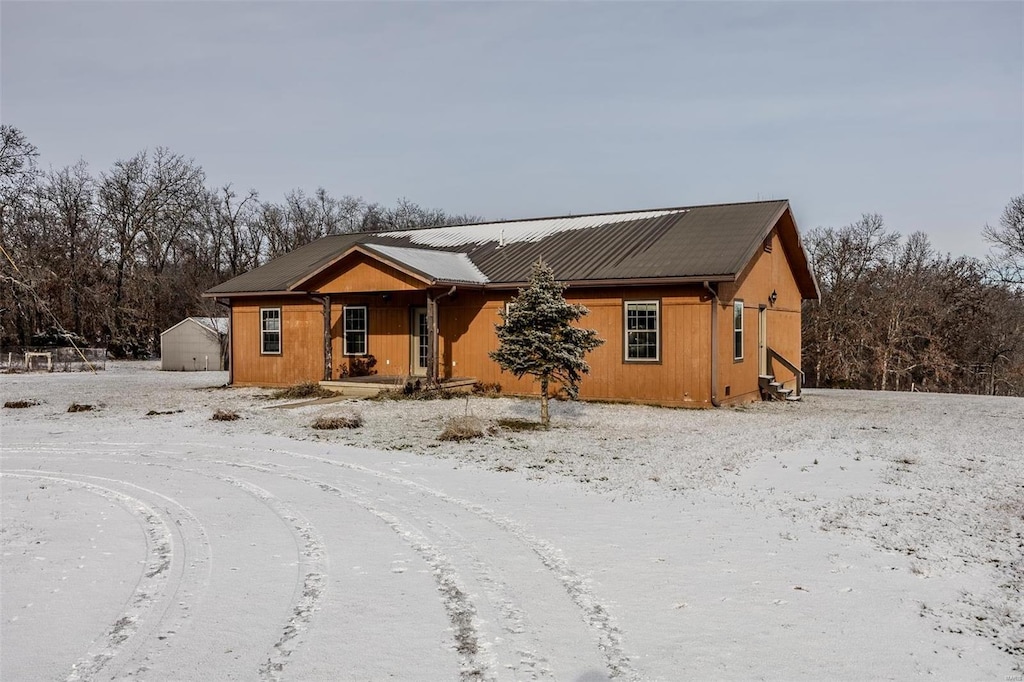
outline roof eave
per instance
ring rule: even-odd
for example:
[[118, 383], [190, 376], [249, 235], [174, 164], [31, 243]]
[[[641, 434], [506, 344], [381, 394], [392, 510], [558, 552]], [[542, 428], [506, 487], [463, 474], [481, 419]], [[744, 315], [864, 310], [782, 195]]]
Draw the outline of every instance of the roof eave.
[[274, 290], [263, 290], [261, 291], [214, 292], [207, 291], [202, 294], [202, 298], [224, 298], [226, 299], [244, 297], [288, 296], [305, 296], [310, 292], [302, 291]]

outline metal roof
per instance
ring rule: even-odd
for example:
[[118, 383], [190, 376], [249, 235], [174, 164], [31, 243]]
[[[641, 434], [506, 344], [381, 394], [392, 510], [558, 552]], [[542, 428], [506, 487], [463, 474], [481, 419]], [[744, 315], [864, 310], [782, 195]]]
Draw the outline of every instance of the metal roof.
[[[512, 221], [375, 233], [358, 233], [325, 237], [207, 291], [207, 296], [286, 291], [303, 283], [357, 246], [419, 273], [436, 282], [463, 282], [485, 286], [512, 285], [527, 281], [532, 264], [543, 258], [560, 281], [582, 283], [593, 281], [687, 279], [734, 280], [752, 259], [764, 238], [777, 224], [793, 231], [794, 243], [800, 244], [793, 220], [779, 221], [790, 209], [786, 200], [778, 200]], [[801, 247], [789, 254], [798, 273], [806, 298], [817, 298], [813, 275]]]
[[458, 247], [491, 243], [510, 244], [525, 242], [539, 242], [546, 238], [560, 233], [648, 219], [685, 212], [685, 208], [624, 213], [602, 214], [494, 222], [460, 226], [457, 230], [450, 227], [429, 228], [400, 232], [390, 232], [374, 233], [374, 237], [401, 239], [417, 245], [439, 248]]

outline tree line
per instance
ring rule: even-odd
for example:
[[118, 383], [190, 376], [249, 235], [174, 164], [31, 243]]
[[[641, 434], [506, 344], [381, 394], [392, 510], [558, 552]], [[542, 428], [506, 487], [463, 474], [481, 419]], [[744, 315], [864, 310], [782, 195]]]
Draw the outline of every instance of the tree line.
[[[163, 147], [139, 153], [95, 174], [83, 160], [65, 168], [43, 170], [38, 163], [38, 151], [18, 128], [0, 124], [0, 342], [4, 347], [76, 343], [107, 347], [114, 357], [147, 357], [159, 351], [159, 333], [189, 315], [224, 315], [201, 292], [324, 235], [477, 222], [481, 218], [425, 208], [404, 199], [389, 207], [352, 196], [335, 197], [321, 187], [311, 194], [296, 188], [280, 202], [263, 201], [256, 191], [240, 191], [230, 184], [210, 186], [200, 165]], [[852, 225], [812, 229], [804, 238], [821, 290], [821, 301], [804, 303], [802, 365], [810, 386], [1024, 395], [1024, 194], [1009, 201], [998, 225], [984, 227], [982, 234], [993, 248], [987, 260], [938, 254], [922, 232], [905, 237], [887, 228], [879, 215], [866, 215]]]
[[211, 301], [201, 298], [202, 291], [323, 236], [359, 231], [379, 231], [480, 221], [478, 217], [425, 208], [403, 198], [391, 207], [352, 196], [335, 197], [322, 187], [309, 194], [298, 188], [286, 194], [282, 202], [263, 201], [255, 190], [240, 191], [230, 184], [210, 186], [202, 168], [192, 160], [161, 147], [116, 161], [110, 169], [95, 174], [84, 161], [59, 169], [42, 170], [38, 163], [38, 150], [19, 129], [0, 125], [0, 266], [0, 342], [3, 346], [66, 345], [69, 338], [80, 344], [106, 346], [114, 357], [146, 357], [159, 351], [159, 333], [189, 315], [223, 315]]
[[906, 237], [886, 228], [881, 215], [865, 215], [853, 224], [840, 228], [816, 228], [805, 235], [805, 241], [821, 291], [821, 302], [805, 302], [803, 314], [803, 368], [809, 386], [893, 390], [914, 390], [1024, 396], [1024, 195], [1013, 198], [1003, 212], [999, 225], [984, 227], [983, 235], [993, 248], [987, 260], [939, 254], [932, 246], [925, 234], [918, 232]]

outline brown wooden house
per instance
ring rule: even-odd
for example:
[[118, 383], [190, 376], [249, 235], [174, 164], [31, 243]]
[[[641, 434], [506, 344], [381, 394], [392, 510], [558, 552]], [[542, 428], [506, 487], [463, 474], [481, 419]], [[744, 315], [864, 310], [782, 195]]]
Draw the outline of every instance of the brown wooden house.
[[287, 386], [302, 381], [338, 379], [372, 355], [378, 376], [438, 378], [465, 377], [500, 385], [507, 394], [535, 393], [533, 381], [503, 374], [487, 353], [497, 347], [499, 312], [526, 282], [532, 264], [542, 258], [567, 285], [566, 298], [590, 309], [580, 325], [595, 329], [606, 342], [587, 358], [592, 370], [580, 387], [581, 399], [619, 400], [682, 406], [710, 406], [799, 393], [802, 300], [818, 298], [818, 288], [788, 202], [781, 200], [536, 219], [376, 233], [327, 236], [207, 291], [231, 311], [231, 383], [239, 385]]

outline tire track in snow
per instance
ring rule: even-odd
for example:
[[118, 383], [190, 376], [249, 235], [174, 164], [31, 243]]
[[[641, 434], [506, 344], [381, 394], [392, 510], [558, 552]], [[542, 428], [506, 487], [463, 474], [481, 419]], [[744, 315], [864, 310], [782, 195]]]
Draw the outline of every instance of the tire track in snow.
[[[633, 669], [630, 658], [624, 651], [622, 644], [622, 634], [609, 610], [596, 596], [590, 588], [589, 581], [575, 571], [557, 548], [550, 543], [533, 535], [521, 524], [501, 516], [484, 506], [458, 498], [415, 481], [360, 465], [286, 450], [274, 449], [275, 453], [348, 469], [400, 485], [460, 507], [488, 521], [509, 533], [532, 551], [561, 584], [572, 602], [578, 607], [585, 623], [594, 633], [608, 673], [611, 678], [637, 679], [638, 675]], [[212, 446], [220, 449], [256, 451], [251, 448], [219, 446]]]
[[[509, 647], [509, 652], [515, 654], [516, 659], [503, 665], [516, 679], [553, 679], [553, 672], [547, 665], [547, 659], [534, 651], [542, 644], [537, 639], [537, 633], [528, 631], [523, 609], [514, 599], [509, 585], [498, 576], [493, 565], [480, 556], [473, 542], [467, 539], [454, 528], [440, 520], [437, 515], [428, 515], [396, 500], [388, 500], [389, 505], [400, 510], [402, 514], [417, 520], [432, 531], [443, 537], [446, 545], [454, 548], [461, 556], [465, 557], [472, 568], [473, 574], [487, 596], [487, 600], [497, 612], [503, 634], [500, 640]], [[370, 496], [372, 492], [346, 480], [345, 485], [355, 492]], [[491, 668], [498, 665], [496, 657], [491, 655]]]
[[[185, 530], [179, 519], [174, 519], [174, 526], [170, 526], [181, 540], [180, 565], [177, 572], [178, 577], [173, 595], [168, 595], [164, 611], [156, 622], [148, 625], [147, 629], [153, 634], [164, 632], [156, 638], [170, 646], [170, 638], [182, 632], [194, 602], [201, 601], [209, 587], [212, 573], [212, 547], [206, 529], [196, 516], [176, 499], [159, 492], [122, 479], [75, 473], [42, 471], [37, 473], [52, 475], [74, 476], [78, 478], [104, 482], [135, 489], [167, 501], [179, 509], [199, 540], [194, 559], [189, 548], [195, 545], [185, 537]], [[163, 652], [147, 652], [139, 666], [127, 675], [139, 675], [148, 671], [147, 663], [151, 662], [153, 656]], [[201, 579], [194, 575], [198, 565], [206, 565], [205, 574]], [[172, 608], [180, 612], [169, 624], [167, 612]], [[174, 517], [170, 510], [165, 508], [168, 518]], [[122, 670], [129, 665], [127, 661], [119, 666]], [[179, 601], [178, 594], [189, 599]]]
[[441, 596], [442, 605], [452, 625], [455, 643], [454, 647], [460, 659], [460, 680], [495, 679], [493, 674], [481, 659], [475, 608], [466, 591], [461, 585], [456, 571], [447, 556], [427, 539], [418, 529], [409, 526], [393, 515], [380, 509], [355, 492], [343, 489], [327, 482], [288, 472], [271, 464], [260, 464], [220, 461], [215, 461], [211, 463], [247, 469], [284, 477], [310, 485], [326, 493], [340, 496], [356, 504], [382, 521], [425, 561], [431, 568], [437, 590]]
[[153, 608], [166, 592], [173, 552], [172, 531], [158, 512], [137, 498], [103, 486], [62, 476], [31, 473], [1, 472], [0, 476], [53, 481], [82, 488], [118, 504], [135, 516], [142, 526], [147, 543], [147, 558], [145, 568], [119, 618], [96, 640], [89, 647], [87, 653], [74, 664], [65, 680], [72, 682], [94, 678], [119, 654], [129, 640], [138, 633], [142, 615]]
[[[418, 482], [357, 464], [281, 449], [274, 449], [269, 452], [347, 469], [391, 482], [460, 507], [497, 526], [510, 534], [537, 556], [543, 566], [557, 579], [572, 602], [579, 610], [583, 621], [593, 632], [610, 678], [636, 679], [639, 675], [633, 670], [630, 658], [623, 649], [622, 634], [609, 610], [594, 594], [587, 579], [575, 571], [557, 547], [531, 533], [521, 524], [500, 515], [482, 505], [458, 498]], [[198, 447], [240, 452], [264, 452], [252, 447], [202, 443]], [[153, 454], [173, 456], [181, 453], [172, 453], [162, 450]], [[182, 443], [185, 447], [198, 445], [193, 443]], [[148, 462], [159, 467], [170, 465]], [[220, 462], [231, 465], [238, 462]]]
[[293, 510], [270, 492], [250, 482], [224, 475], [157, 462], [146, 462], [138, 464], [161, 467], [218, 479], [240, 489], [266, 506], [276, 515], [290, 526], [302, 546], [299, 550], [299, 561], [303, 574], [298, 598], [293, 600], [290, 615], [277, 641], [272, 645], [270, 654], [258, 670], [260, 678], [268, 680], [280, 680], [289, 658], [298, 648], [302, 642], [301, 635], [307, 630], [327, 588], [329, 563], [324, 541], [314, 527], [299, 513]]

